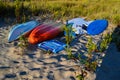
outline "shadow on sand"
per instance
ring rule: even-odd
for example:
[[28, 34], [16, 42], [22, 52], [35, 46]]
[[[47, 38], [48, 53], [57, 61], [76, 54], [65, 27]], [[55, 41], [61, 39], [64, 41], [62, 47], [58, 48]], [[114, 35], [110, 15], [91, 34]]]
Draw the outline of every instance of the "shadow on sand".
[[[101, 67], [98, 68], [96, 72], [96, 79], [94, 80], [120, 80], [120, 51], [118, 50], [119, 48], [119, 46], [116, 46], [114, 42], [113, 44], [112, 41], [108, 48], [106, 52], [106, 55], [103, 59], [103, 63], [102, 61]], [[120, 33], [120, 28], [119, 26], [112, 32], [114, 33], [111, 35], [115, 36], [113, 34], [115, 33], [116, 33], [117, 30], [117, 34], [120, 36], [120, 34], [119, 35], [118, 32]]]

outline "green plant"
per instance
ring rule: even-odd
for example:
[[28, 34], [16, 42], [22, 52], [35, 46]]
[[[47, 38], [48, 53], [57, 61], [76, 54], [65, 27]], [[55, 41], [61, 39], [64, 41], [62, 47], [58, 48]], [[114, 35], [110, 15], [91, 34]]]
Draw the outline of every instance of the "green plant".
[[92, 53], [96, 51], [97, 50], [97, 46], [93, 41], [91, 36], [89, 39], [88, 37], [88, 43], [87, 41], [86, 47], [88, 52], [88, 56], [91, 58], [92, 57]]
[[81, 74], [80, 74], [75, 77], [79, 80], [84, 80], [84, 76]]
[[112, 37], [111, 32], [110, 34], [105, 34], [107, 35], [103, 36], [102, 42], [101, 40], [100, 45], [99, 51], [101, 52], [104, 52], [107, 48], [109, 44], [112, 40]]
[[74, 59], [75, 58], [73, 54], [72, 53], [71, 48], [68, 46], [66, 49], [66, 50], [68, 54], [68, 59]]
[[66, 24], [68, 25], [64, 26], [65, 36], [67, 46], [68, 44], [69, 46], [71, 42], [74, 38], [72, 28], [72, 24]]
[[84, 80], [84, 79], [87, 74], [87, 72], [86, 71], [82, 69], [80, 74], [79, 74], [76, 76], [77, 80]]
[[97, 61], [95, 59], [93, 62], [92, 57], [87, 57], [84, 59], [81, 58], [81, 53], [80, 55], [79, 53], [78, 58], [80, 62], [80, 64], [85, 65], [82, 67], [86, 70], [95, 72], [96, 70], [97, 65]]
[[64, 26], [65, 36], [67, 47], [66, 45], [66, 50], [68, 54], [68, 57], [69, 59], [74, 57], [71, 50], [70, 45], [70, 44], [74, 37], [72, 34], [73, 33], [72, 28], [72, 24], [66, 24], [68, 25]]
[[52, 55], [52, 53], [49, 49], [46, 53], [50, 55], [51, 53]]
[[92, 60], [88, 58], [85, 63], [85, 68], [86, 70], [95, 72], [96, 71], [97, 63], [96, 61], [92, 61]]
[[28, 46], [28, 40], [27, 39], [23, 34], [19, 39], [20, 42], [18, 46], [22, 48], [23, 50], [27, 48]]

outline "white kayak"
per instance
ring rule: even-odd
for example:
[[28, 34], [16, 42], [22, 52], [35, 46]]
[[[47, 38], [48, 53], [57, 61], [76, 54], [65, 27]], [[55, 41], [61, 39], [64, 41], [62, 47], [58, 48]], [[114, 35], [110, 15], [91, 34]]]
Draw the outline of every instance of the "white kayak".
[[87, 21], [82, 18], [73, 18], [75, 19], [68, 20], [68, 24], [71, 23], [73, 23], [72, 27], [74, 32], [77, 34], [83, 34], [88, 32], [82, 28], [85, 24], [86, 27], [92, 22], [94, 21]]
[[38, 21], [31, 21], [17, 25], [14, 26], [10, 31], [8, 38], [8, 42], [9, 42], [13, 41], [17, 39], [22, 35], [26, 34], [27, 33], [33, 29], [39, 24]]

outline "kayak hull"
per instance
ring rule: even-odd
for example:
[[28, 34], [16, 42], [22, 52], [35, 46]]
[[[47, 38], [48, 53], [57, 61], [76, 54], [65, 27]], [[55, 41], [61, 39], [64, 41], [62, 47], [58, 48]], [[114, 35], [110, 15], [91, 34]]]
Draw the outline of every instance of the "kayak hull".
[[24, 23], [14, 26], [10, 31], [8, 38], [8, 42], [11, 42], [19, 38], [20, 36], [28, 33], [33, 29], [39, 24], [37, 21], [30, 21], [25, 23]]
[[96, 20], [89, 24], [87, 28], [87, 33], [90, 35], [97, 35], [101, 33], [106, 29], [108, 25], [108, 21], [104, 19], [99, 19], [101, 20]]
[[50, 25], [46, 24], [44, 25], [45, 24], [41, 25], [37, 27], [33, 30], [29, 36], [28, 41], [30, 42], [28, 43], [34, 44], [38, 44], [36, 43], [42, 42], [46, 40], [49, 40], [54, 38], [61, 33], [62, 29], [61, 29], [60, 25], [55, 25], [57, 24], [53, 25]]

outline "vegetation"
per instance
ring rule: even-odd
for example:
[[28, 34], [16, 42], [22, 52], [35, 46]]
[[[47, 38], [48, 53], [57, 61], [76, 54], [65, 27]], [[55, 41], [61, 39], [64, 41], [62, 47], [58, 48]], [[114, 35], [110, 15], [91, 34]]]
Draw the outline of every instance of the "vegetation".
[[69, 59], [74, 58], [74, 57], [71, 51], [70, 44], [71, 42], [74, 38], [72, 28], [72, 24], [66, 24], [66, 26], [64, 26], [64, 31], [67, 47], [66, 45], [66, 50], [68, 54], [68, 57]]
[[87, 74], [88, 73], [84, 70], [81, 70], [81, 74], [80, 74], [75, 77], [79, 80], [84, 80], [84, 78]]
[[110, 33], [111, 34], [107, 34], [103, 36], [103, 38], [100, 43], [99, 50], [100, 52], [104, 52], [105, 51], [112, 40], [112, 34]]
[[87, 41], [86, 47], [88, 51], [88, 55], [89, 53], [92, 57], [91, 53], [94, 52], [95, 52], [96, 49], [97, 51], [97, 46], [93, 41], [91, 37], [89, 38], [88, 39], [88, 43]]
[[116, 0], [85, 0], [80, 0], [82, 1], [76, 0], [64, 0], [66, 1], [61, 0], [57, 0], [53, 1], [49, 0], [20, 0], [22, 1], [18, 0], [13, 1], [15, 2], [8, 1], [10, 0], [4, 1], [0, 0], [0, 17], [9, 17], [14, 16], [18, 17], [18, 15], [20, 15], [24, 14], [26, 16], [41, 16], [49, 14], [53, 19], [59, 19], [66, 20], [75, 17], [87, 17], [88, 20], [95, 19], [100, 19], [104, 18], [109, 20], [109, 22], [111, 22], [115, 24], [118, 24], [120, 20], [120, 11], [119, 9], [120, 5], [120, 1]]
[[25, 36], [21, 36], [19, 39], [19, 43], [20, 42], [18, 45], [21, 49], [22, 47], [23, 53], [25, 50], [28, 46], [29, 45], [28, 42], [27, 38]]

